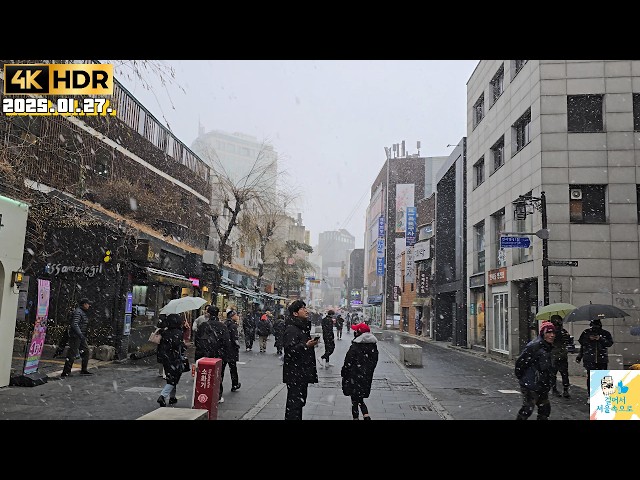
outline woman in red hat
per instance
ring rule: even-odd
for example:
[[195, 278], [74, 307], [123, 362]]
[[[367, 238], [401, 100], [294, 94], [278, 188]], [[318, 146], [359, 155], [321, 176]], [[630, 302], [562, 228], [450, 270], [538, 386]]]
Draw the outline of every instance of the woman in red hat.
[[359, 323], [350, 327], [354, 332], [354, 338], [345, 356], [344, 364], [341, 370], [342, 382], [342, 389], [344, 394], [351, 397], [353, 419], [358, 421], [360, 410], [364, 420], [371, 420], [364, 398], [368, 398], [370, 393], [374, 371], [378, 361], [377, 339], [370, 331], [369, 326], [365, 323]]

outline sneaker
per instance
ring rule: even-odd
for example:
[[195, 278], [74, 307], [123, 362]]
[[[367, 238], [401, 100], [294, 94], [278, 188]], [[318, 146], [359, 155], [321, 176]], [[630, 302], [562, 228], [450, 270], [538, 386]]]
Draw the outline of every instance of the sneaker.
[[236, 386], [232, 386], [231, 391], [234, 392], [240, 389], [241, 385], [241, 383], [238, 383]]
[[320, 365], [320, 366], [324, 366], [325, 365], [324, 361], [325, 360], [321, 358], [317, 358], [317, 360]]
[[82, 372], [81, 370], [80, 375], [93, 375], [94, 373], [87, 370], [83, 371]]
[[166, 407], [166, 403], [165, 398], [161, 395], [160, 395], [157, 400], [157, 403], [159, 403], [160, 407]]
[[219, 405], [221, 403], [224, 403], [224, 397], [220, 397], [220, 399], [218, 401]]

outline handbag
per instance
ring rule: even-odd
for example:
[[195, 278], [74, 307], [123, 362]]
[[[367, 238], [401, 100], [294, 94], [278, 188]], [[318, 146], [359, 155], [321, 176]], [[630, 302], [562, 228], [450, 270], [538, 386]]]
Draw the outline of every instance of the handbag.
[[162, 329], [158, 328], [156, 330], [151, 333], [148, 339], [149, 342], [156, 344], [160, 344], [162, 337], [160, 333]]
[[183, 369], [183, 373], [185, 372], [189, 372], [191, 369], [189, 361], [187, 356], [183, 354], [182, 359]]

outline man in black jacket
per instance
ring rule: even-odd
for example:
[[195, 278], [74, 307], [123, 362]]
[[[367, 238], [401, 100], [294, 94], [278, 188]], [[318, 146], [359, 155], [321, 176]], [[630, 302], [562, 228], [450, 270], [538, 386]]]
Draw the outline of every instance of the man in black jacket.
[[232, 386], [230, 391], [234, 392], [240, 389], [241, 385], [238, 374], [237, 365], [237, 361], [239, 361], [239, 335], [238, 330], [239, 314], [234, 310], [227, 312], [227, 318], [224, 325], [225, 325], [229, 333], [229, 338], [226, 362], [223, 362], [220, 386], [221, 393], [223, 389], [222, 384], [224, 377], [225, 368], [228, 363], [229, 367]]
[[590, 395], [590, 370], [604, 370], [608, 369], [608, 348], [614, 344], [611, 333], [602, 327], [602, 323], [600, 319], [595, 319], [590, 322], [590, 327], [584, 330], [581, 334], [578, 341], [580, 345], [580, 353], [576, 358], [576, 362], [583, 361], [583, 365], [587, 372], [587, 395]]
[[[228, 359], [228, 352], [232, 349], [229, 330], [219, 319], [219, 310], [217, 306], [210, 305], [207, 309], [208, 319], [199, 324], [194, 334], [194, 341], [196, 349], [194, 359], [196, 361], [202, 357], [211, 358], [220, 358], [222, 361], [221, 375], [223, 375]], [[223, 392], [223, 385], [221, 380], [220, 385], [218, 403], [224, 403]]]
[[285, 420], [302, 420], [302, 413], [307, 397], [309, 383], [319, 383], [315, 361], [314, 347], [318, 344], [319, 337], [312, 339], [310, 335], [311, 324], [309, 320], [305, 302], [301, 300], [296, 300], [288, 306], [289, 316], [285, 321], [285, 329], [283, 342], [284, 348], [283, 381], [287, 386], [287, 396], [285, 412]]
[[325, 351], [318, 361], [326, 368], [333, 365], [329, 361], [330, 356], [335, 349], [335, 337], [333, 332], [335, 311], [333, 310], [329, 310], [326, 315], [321, 321], [323, 341], [324, 343]]
[[87, 330], [89, 319], [86, 312], [89, 310], [91, 302], [86, 298], [79, 299], [78, 306], [74, 311], [72, 317], [71, 324], [69, 328], [69, 346], [63, 370], [60, 376], [62, 378], [68, 377], [71, 372], [74, 360], [79, 352], [81, 356], [81, 375], [92, 375], [93, 373], [88, 371], [88, 365], [90, 353], [86, 337]]
[[519, 410], [516, 419], [525, 420], [531, 416], [536, 405], [538, 409], [537, 420], [548, 420], [551, 410], [548, 394], [551, 387], [553, 368], [551, 362], [551, 352], [556, 332], [555, 326], [550, 322], [543, 322], [540, 329], [540, 336], [527, 344], [517, 359], [515, 365], [515, 374], [520, 384], [522, 395], [522, 406]]

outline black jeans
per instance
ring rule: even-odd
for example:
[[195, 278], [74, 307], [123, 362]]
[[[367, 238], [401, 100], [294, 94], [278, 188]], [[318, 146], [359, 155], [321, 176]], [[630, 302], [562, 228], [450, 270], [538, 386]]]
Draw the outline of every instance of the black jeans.
[[521, 387], [522, 397], [522, 406], [518, 412], [517, 417], [518, 420], [526, 420], [531, 416], [536, 405], [538, 409], [538, 413], [537, 420], [546, 420], [550, 416], [551, 408], [548, 396], [548, 392], [536, 392], [523, 387]]
[[222, 397], [223, 389], [223, 385], [224, 375], [227, 364], [229, 365], [230, 374], [231, 378], [232, 388], [239, 384], [239, 379], [238, 374], [237, 365], [236, 361], [228, 362], [223, 361], [221, 374], [220, 391], [219, 397]]
[[608, 362], [599, 362], [601, 363], [593, 362], [583, 361], [583, 365], [587, 372], [587, 395], [590, 396], [590, 370], [608, 370]]
[[552, 379], [553, 383], [552, 385], [554, 392], [557, 388], [557, 373], [560, 372], [562, 383], [564, 389], [568, 389], [570, 385], [569, 379], [568, 366], [568, 359], [561, 359], [552, 361]]
[[67, 375], [71, 372], [74, 361], [79, 351], [81, 355], [81, 371], [87, 371], [90, 353], [88, 345], [85, 337], [80, 338], [75, 335], [69, 335], [69, 346], [63, 370], [63, 374]]
[[351, 396], [352, 408], [352, 417], [356, 420], [359, 416], [359, 411], [360, 409], [363, 415], [368, 414], [368, 409], [364, 401], [363, 397], [353, 395]]
[[285, 413], [285, 420], [302, 420], [302, 412], [305, 405], [308, 392], [308, 383], [287, 383], [287, 395]]

